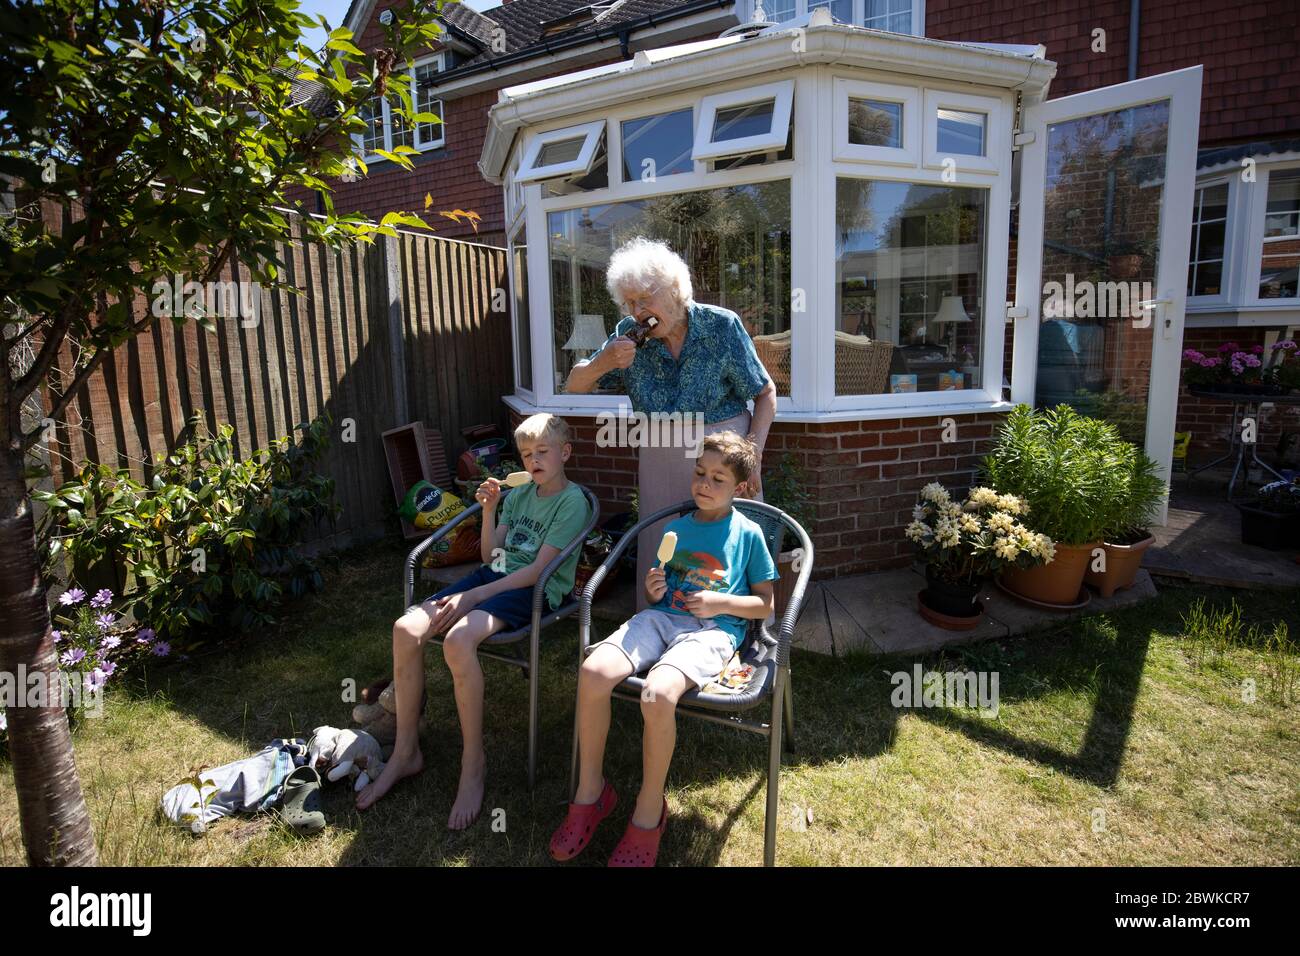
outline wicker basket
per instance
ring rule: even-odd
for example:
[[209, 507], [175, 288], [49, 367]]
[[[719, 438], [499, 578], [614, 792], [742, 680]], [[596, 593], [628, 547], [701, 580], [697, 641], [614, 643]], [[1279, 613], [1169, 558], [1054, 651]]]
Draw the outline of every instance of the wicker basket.
[[790, 386], [791, 352], [791, 332], [786, 331], [778, 333], [753, 337], [753, 343], [758, 357], [769, 373], [780, 395], [788, 395]]

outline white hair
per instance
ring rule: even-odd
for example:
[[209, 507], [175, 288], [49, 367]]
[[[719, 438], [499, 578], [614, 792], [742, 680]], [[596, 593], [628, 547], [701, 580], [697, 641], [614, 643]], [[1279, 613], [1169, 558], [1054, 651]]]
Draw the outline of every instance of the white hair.
[[683, 304], [692, 300], [693, 292], [689, 269], [683, 259], [663, 242], [637, 236], [619, 247], [612, 255], [607, 268], [606, 279], [608, 292], [615, 302], [621, 304], [626, 292], [643, 292], [656, 285], [672, 293]]

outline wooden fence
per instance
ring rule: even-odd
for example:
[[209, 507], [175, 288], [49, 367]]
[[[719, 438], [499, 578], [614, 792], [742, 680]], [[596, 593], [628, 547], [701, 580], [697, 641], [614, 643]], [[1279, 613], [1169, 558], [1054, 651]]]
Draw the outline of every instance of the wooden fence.
[[[449, 455], [459, 452], [461, 427], [486, 422], [508, 424], [500, 398], [512, 388], [510, 320], [507, 287], [504, 249], [407, 233], [335, 250], [305, 239], [296, 219], [283, 251], [286, 284], [302, 292], [260, 290], [260, 313], [256, 319], [218, 318], [214, 334], [191, 322], [179, 325], [162, 318], [146, 333], [116, 350], [72, 403], [49, 443], [56, 481], [68, 480], [87, 460], [130, 469], [137, 477], [148, 478], [153, 461], [187, 440], [187, 420], [197, 412], [211, 429], [232, 424], [238, 455], [245, 456], [325, 412], [334, 420], [334, 438], [323, 469], [334, 478], [342, 513], [334, 529], [321, 529], [331, 546], [374, 540], [390, 526], [394, 505], [381, 439], [383, 431], [416, 420], [442, 431]], [[247, 269], [235, 261], [222, 279], [251, 281]], [[68, 382], [73, 358], [68, 351], [56, 373]], [[148, 307], [153, 295], [136, 306]]]

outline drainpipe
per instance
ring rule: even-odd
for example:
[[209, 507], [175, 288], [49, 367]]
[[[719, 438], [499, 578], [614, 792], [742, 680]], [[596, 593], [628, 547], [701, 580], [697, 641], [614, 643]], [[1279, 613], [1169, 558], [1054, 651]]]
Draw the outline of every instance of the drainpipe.
[[1128, 58], [1128, 72], [1127, 79], [1131, 81], [1137, 79], [1138, 73], [1139, 40], [1140, 28], [1140, 0], [1130, 0], [1130, 6]]

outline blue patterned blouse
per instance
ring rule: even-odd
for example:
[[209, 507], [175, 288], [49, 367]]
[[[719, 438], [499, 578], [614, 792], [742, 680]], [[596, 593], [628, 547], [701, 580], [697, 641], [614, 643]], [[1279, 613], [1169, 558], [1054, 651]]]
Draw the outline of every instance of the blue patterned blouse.
[[[692, 302], [687, 303], [688, 330], [679, 358], [674, 360], [665, 343], [652, 337], [637, 351], [632, 366], [608, 372], [599, 379], [598, 387], [627, 394], [635, 411], [647, 413], [658, 412], [703, 413], [706, 425], [736, 416], [769, 383], [768, 373], [758, 358], [752, 342], [737, 315], [728, 309]], [[629, 331], [637, 320], [625, 315], [601, 349]]]

